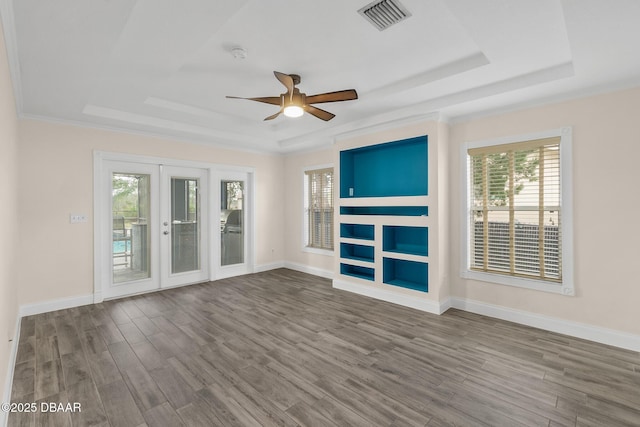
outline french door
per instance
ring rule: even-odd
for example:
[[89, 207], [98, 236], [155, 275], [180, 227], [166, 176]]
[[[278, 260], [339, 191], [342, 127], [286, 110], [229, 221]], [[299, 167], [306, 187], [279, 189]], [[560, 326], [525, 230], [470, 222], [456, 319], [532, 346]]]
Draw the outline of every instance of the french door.
[[105, 160], [101, 164], [100, 219], [97, 249], [99, 253], [101, 290], [103, 299], [133, 294], [209, 280], [209, 244], [210, 240], [209, 189], [209, 171], [203, 168], [170, 166], [144, 163]]
[[209, 280], [208, 261], [208, 229], [209, 225], [208, 204], [208, 173], [205, 169], [165, 166], [161, 166], [161, 190], [160, 199], [161, 203], [160, 270], [160, 287], [164, 288]]
[[218, 238], [214, 240], [218, 249], [215, 263], [216, 269], [216, 278], [230, 277], [251, 272], [251, 246], [248, 232], [251, 221], [249, 206], [250, 195], [249, 174], [235, 171], [221, 171], [216, 174], [215, 184], [219, 193], [220, 204], [218, 209], [220, 216], [220, 227]]

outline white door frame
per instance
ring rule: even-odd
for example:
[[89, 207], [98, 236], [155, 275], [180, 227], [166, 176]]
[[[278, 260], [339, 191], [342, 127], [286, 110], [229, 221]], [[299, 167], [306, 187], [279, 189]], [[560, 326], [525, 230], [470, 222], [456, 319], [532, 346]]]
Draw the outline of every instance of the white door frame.
[[[239, 274], [251, 273], [255, 271], [255, 191], [255, 168], [165, 158], [99, 151], [94, 151], [94, 213], [94, 304], [110, 298], [104, 291], [109, 284], [109, 276], [112, 271], [104, 271], [104, 257], [112, 255], [106, 253], [106, 242], [111, 242], [110, 227], [110, 216], [105, 217], [111, 206], [104, 206], [108, 199], [104, 194], [109, 190], [105, 184], [105, 175], [108, 171], [106, 166], [107, 162], [125, 162], [142, 164], [171, 166], [204, 169], [208, 171], [208, 208], [210, 221], [207, 236], [202, 236], [209, 241], [202, 243], [208, 245], [208, 281]], [[242, 271], [229, 271], [221, 275], [219, 258], [220, 238], [218, 218], [214, 217], [220, 210], [219, 177], [226, 172], [238, 172], [246, 174], [248, 188], [245, 195], [247, 213], [246, 232], [248, 236], [247, 258]], [[155, 263], [155, 268], [159, 268], [159, 257]], [[140, 293], [150, 291], [141, 288]], [[159, 219], [156, 230], [159, 230]]]

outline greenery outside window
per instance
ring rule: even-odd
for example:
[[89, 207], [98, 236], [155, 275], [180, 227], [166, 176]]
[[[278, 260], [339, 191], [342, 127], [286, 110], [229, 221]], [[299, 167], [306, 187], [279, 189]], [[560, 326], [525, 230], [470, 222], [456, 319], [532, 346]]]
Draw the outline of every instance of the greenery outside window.
[[306, 170], [304, 174], [305, 184], [305, 247], [324, 250], [333, 250], [334, 246], [333, 239], [333, 217], [334, 213], [333, 202], [333, 168], [328, 167], [318, 169]]
[[571, 254], [570, 184], [568, 178], [570, 166], [570, 128], [562, 130], [504, 140], [466, 144], [463, 150], [465, 170], [465, 215], [463, 277], [572, 295], [574, 291], [571, 274]]

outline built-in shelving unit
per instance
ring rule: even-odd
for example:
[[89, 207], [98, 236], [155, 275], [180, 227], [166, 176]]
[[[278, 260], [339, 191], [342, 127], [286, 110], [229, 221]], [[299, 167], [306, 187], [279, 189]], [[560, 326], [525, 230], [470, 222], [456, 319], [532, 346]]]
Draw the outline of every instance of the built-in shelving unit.
[[339, 209], [340, 235], [340, 250], [339, 273], [344, 281], [361, 280], [364, 284], [372, 282], [382, 286], [387, 285], [423, 292], [429, 292], [429, 235], [428, 178], [428, 144], [427, 135], [413, 138], [340, 151], [340, 204]]

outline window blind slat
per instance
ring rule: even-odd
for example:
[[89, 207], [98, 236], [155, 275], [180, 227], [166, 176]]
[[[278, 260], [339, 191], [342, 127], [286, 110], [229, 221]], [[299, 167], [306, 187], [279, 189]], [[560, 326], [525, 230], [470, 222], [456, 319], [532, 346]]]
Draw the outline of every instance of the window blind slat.
[[309, 197], [308, 217], [309, 229], [309, 239], [308, 246], [311, 247], [332, 250], [334, 245], [333, 240], [333, 168], [305, 171], [309, 185], [308, 191]]
[[468, 150], [469, 158], [471, 198], [470, 203], [470, 246], [471, 252], [470, 267], [475, 270], [561, 282], [560, 165], [559, 138], [546, 138], [518, 143], [485, 147]]

